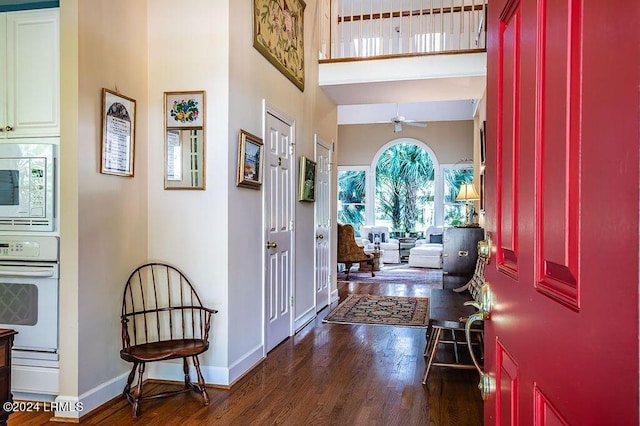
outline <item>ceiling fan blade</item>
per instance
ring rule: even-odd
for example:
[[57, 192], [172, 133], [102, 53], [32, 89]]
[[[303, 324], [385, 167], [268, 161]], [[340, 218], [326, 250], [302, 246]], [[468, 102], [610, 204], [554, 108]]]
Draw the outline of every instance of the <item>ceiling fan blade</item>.
[[420, 127], [424, 128], [427, 127], [427, 123], [421, 122], [405, 121], [404, 124], [405, 124], [416, 127]]

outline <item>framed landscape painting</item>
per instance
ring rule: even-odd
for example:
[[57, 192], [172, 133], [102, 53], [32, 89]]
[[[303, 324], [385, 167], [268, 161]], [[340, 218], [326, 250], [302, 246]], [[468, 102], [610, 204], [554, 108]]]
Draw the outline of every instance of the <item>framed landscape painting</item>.
[[304, 43], [303, 39], [304, 29], [304, 12], [306, 5], [302, 0], [253, 0], [253, 46], [272, 64], [302, 91], [304, 90]]
[[238, 154], [238, 163], [237, 186], [255, 189], [260, 189], [262, 184], [262, 177], [263, 145], [262, 139], [243, 130], [240, 130]]
[[316, 166], [317, 163], [301, 155], [300, 160], [299, 183], [299, 201], [306, 201], [311, 202], [315, 201], [315, 188]]

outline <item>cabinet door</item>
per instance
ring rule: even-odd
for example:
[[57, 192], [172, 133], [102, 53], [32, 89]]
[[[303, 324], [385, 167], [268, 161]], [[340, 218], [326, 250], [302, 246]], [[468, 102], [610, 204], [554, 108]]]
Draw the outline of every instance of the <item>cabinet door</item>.
[[[28, 137], [59, 136], [60, 131], [59, 118], [60, 93], [59, 88], [59, 13], [57, 8], [36, 11], [10, 12], [6, 13], [6, 62], [6, 115], [4, 136], [9, 138]], [[6, 126], [10, 127], [8, 132]]]
[[477, 258], [477, 244], [483, 237], [483, 228], [446, 228], [443, 237], [443, 271], [452, 275], [469, 276], [473, 275]]

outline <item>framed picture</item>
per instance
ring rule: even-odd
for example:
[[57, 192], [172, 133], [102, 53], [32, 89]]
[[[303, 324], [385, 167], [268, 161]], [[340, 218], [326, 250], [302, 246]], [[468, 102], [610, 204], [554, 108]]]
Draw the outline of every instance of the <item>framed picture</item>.
[[480, 162], [481, 166], [485, 166], [486, 156], [486, 121], [483, 121], [480, 130]]
[[238, 163], [237, 186], [255, 189], [260, 189], [262, 184], [263, 143], [262, 139], [243, 130], [240, 130], [239, 138], [238, 159]]
[[484, 202], [485, 196], [485, 178], [484, 173], [479, 174], [480, 184], [480, 192], [479, 209], [480, 213], [484, 213], [485, 211], [485, 200]]
[[204, 91], [188, 91], [186, 92], [165, 92], [165, 119], [166, 127], [170, 129], [179, 128], [202, 128], [204, 125], [204, 99], [205, 95]]
[[136, 116], [136, 101], [113, 91], [103, 88], [102, 93], [102, 130], [101, 153], [101, 164], [100, 173], [132, 177], [134, 173], [135, 120]]
[[302, 91], [304, 90], [304, 43], [303, 39], [304, 29], [304, 12], [306, 5], [302, 0], [253, 0], [253, 46], [273, 65]]
[[315, 201], [315, 188], [316, 166], [316, 162], [312, 161], [302, 155], [300, 158], [299, 185], [299, 201], [306, 201], [311, 202]]

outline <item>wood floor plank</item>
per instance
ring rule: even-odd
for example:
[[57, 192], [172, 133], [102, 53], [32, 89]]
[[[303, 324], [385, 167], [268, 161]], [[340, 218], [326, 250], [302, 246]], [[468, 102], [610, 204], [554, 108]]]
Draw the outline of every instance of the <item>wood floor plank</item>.
[[[230, 389], [209, 388], [211, 403], [205, 408], [195, 394], [181, 394], [172, 398], [143, 402], [141, 417], [132, 420], [130, 406], [121, 396], [84, 417], [82, 425], [143, 425], [182, 426], [212, 424], [219, 425], [399, 425], [475, 426], [482, 424], [483, 406], [477, 386], [478, 374], [474, 371], [434, 367], [425, 386], [421, 383], [424, 364], [425, 330], [417, 328], [322, 323], [322, 318], [330, 311], [326, 308], [304, 329], [275, 348], [261, 364], [256, 367]], [[350, 293], [428, 297], [431, 286], [392, 284], [377, 285], [373, 283], [359, 284], [352, 282], [339, 285], [340, 300]], [[14, 413], [9, 420], [9, 426], [57, 424], [49, 421], [52, 413]], [[148, 382], [145, 393], [178, 388], [173, 384]]]

